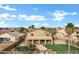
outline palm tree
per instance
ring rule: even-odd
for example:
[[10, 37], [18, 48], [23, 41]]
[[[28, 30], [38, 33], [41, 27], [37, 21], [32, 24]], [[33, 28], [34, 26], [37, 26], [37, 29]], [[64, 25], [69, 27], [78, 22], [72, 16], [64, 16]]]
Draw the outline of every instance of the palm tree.
[[53, 45], [55, 45], [56, 33], [56, 28], [48, 28], [48, 30], [51, 34], [52, 39], [53, 41]]
[[68, 52], [70, 52], [70, 42], [72, 33], [74, 33], [74, 25], [72, 23], [68, 23], [65, 27], [65, 30], [67, 34], [68, 40], [67, 39], [68, 43], [67, 41], [68, 45]]

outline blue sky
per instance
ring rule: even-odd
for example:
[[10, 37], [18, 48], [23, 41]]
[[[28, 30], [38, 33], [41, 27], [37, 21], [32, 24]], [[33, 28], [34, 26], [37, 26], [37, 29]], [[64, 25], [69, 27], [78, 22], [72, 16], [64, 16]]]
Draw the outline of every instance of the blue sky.
[[79, 27], [79, 5], [77, 4], [3, 4], [5, 5], [1, 4], [0, 7], [0, 27], [27, 27], [33, 24], [34, 25], [36, 26], [34, 27], [39, 27], [43, 26], [48, 27], [64, 27], [67, 23], [72, 22], [74, 25]]

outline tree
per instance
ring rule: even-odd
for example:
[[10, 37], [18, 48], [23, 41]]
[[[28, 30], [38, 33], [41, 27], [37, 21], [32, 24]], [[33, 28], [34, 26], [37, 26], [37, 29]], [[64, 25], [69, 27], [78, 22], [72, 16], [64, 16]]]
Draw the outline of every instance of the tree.
[[21, 26], [19, 32], [27, 34], [27, 32], [28, 32], [30, 31], [26, 28], [22, 27]]
[[32, 54], [36, 49], [36, 47], [34, 45], [30, 44], [29, 44], [28, 48], [28, 52]]
[[48, 28], [48, 30], [51, 34], [51, 35], [53, 42], [53, 46], [55, 44], [56, 34], [56, 28]]
[[36, 28], [34, 27], [36, 26], [32, 25], [32, 29]]
[[20, 27], [19, 32], [23, 33], [25, 29], [24, 27]]
[[40, 27], [40, 29], [46, 30], [46, 28], [44, 27]]
[[72, 23], [68, 23], [65, 27], [65, 30], [67, 34], [68, 40], [68, 52], [70, 52], [70, 46], [71, 36], [73, 32], [74, 34], [74, 28], [75, 28], [73, 24]]
[[31, 29], [34, 29], [35, 27], [36, 26], [32, 25], [28, 27]]

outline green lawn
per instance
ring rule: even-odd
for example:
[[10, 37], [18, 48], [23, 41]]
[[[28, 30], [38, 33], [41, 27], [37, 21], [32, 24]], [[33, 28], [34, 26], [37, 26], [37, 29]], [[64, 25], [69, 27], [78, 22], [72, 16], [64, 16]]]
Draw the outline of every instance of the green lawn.
[[[67, 45], [63, 44], [59, 44], [55, 45], [47, 44], [48, 45], [44, 45], [49, 49], [51, 49], [55, 51], [67, 51], [68, 50]], [[79, 49], [72, 46], [71, 45], [71, 50], [79, 50]]]

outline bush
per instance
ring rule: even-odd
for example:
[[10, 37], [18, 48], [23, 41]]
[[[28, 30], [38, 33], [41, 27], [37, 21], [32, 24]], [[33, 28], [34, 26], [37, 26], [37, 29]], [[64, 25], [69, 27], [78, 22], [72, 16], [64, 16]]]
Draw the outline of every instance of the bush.
[[28, 46], [26, 46], [16, 47], [15, 50], [20, 51], [35, 51], [37, 49], [31, 44]]
[[79, 42], [77, 42], [76, 45], [79, 46]]
[[20, 51], [27, 51], [28, 49], [28, 48], [24, 46], [25, 47], [16, 47], [15, 50]]

